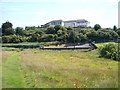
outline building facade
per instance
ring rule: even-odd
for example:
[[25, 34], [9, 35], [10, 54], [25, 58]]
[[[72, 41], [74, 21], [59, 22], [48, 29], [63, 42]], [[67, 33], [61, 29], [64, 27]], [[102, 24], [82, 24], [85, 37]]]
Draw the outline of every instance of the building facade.
[[50, 26], [55, 27], [53, 26], [59, 25], [64, 26], [64, 22], [61, 20], [54, 20], [50, 22], [49, 21]]
[[66, 27], [88, 27], [89, 22], [87, 20], [83, 19], [80, 19], [76, 20], [72, 20], [66, 21], [58, 20], [54, 20], [50, 22], [49, 23], [50, 26], [54, 27], [56, 25], [60, 25]]
[[67, 27], [87, 27], [89, 23], [87, 20], [83, 19], [78, 19], [80, 20], [76, 20], [64, 21], [64, 26]]

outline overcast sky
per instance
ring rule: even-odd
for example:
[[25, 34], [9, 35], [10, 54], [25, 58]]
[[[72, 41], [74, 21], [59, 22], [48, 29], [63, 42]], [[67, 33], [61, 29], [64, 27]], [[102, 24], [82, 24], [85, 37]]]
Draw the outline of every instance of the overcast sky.
[[18, 26], [20, 27], [29, 26], [39, 26], [48, 22], [52, 20], [60, 20], [58, 19], [66, 20], [85, 19], [89, 21], [90, 22], [90, 26], [94, 26], [95, 24], [99, 24], [104, 28], [109, 27], [113, 27], [114, 25], [118, 26], [118, 1], [120, 0], [0, 0], [0, 25], [5, 22], [8, 21], [12, 22], [14, 28]]

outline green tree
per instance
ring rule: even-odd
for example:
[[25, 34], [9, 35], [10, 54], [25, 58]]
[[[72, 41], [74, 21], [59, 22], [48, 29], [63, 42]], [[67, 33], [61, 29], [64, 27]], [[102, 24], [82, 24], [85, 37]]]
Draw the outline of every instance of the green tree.
[[93, 30], [93, 31], [87, 33], [87, 38], [92, 41], [94, 41], [98, 40], [98, 32]]
[[12, 26], [13, 26], [11, 22], [8, 21], [2, 24], [2, 35], [13, 35], [15, 33], [13, 29], [12, 30]]
[[40, 35], [36, 33], [37, 34], [32, 34], [30, 38], [29, 39], [30, 42], [35, 42], [39, 41], [39, 39]]
[[48, 27], [46, 31], [46, 34], [54, 34], [55, 32], [55, 31], [54, 27]]
[[117, 32], [120, 38], [120, 28], [116, 30], [118, 31]]
[[67, 42], [72, 43], [76, 42], [75, 41], [76, 34], [75, 33], [73, 30], [70, 30], [67, 37]]
[[82, 42], [80, 43], [85, 43], [87, 40], [86, 35], [85, 35], [82, 33], [80, 33], [79, 36], [78, 41]]
[[16, 31], [16, 35], [20, 35], [23, 36], [24, 34], [23, 28], [22, 27], [18, 27], [14, 30]]
[[40, 26], [43, 28], [47, 28], [51, 25], [48, 23], [45, 24]]
[[54, 41], [54, 35], [52, 34], [48, 34], [47, 39], [49, 41]]
[[8, 35], [6, 36], [2, 36], [2, 43], [17, 43], [26, 41], [26, 39], [24, 37], [15, 35]]
[[63, 32], [62, 30], [58, 30], [57, 33], [58, 36], [60, 36], [64, 33]]
[[55, 33], [58, 33], [56, 32], [62, 28], [62, 26], [61, 25], [57, 25], [53, 28], [55, 29]]
[[40, 30], [41, 31], [36, 31], [35, 34], [39, 34], [40, 38], [44, 33], [44, 32]]
[[11, 28], [6, 28], [3, 34], [4, 35], [14, 35], [15, 33], [15, 31]]
[[67, 30], [73, 30], [73, 28], [69, 26], [68, 28], [67, 26]]
[[115, 32], [117, 29], [117, 28], [114, 24], [113, 29]]
[[97, 32], [97, 30], [102, 28], [101, 27], [99, 24], [95, 24], [94, 27], [94, 28]]

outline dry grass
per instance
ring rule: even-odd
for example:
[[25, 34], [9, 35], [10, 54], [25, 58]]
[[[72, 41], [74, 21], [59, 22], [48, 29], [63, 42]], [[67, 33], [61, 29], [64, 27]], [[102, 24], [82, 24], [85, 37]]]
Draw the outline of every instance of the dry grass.
[[2, 51], [3, 69], [4, 69], [3, 78], [5, 80], [3, 83], [4, 87], [18, 87], [25, 88], [23, 87], [30, 88], [117, 88], [118, 86], [118, 62], [116, 61], [111, 60], [102, 58], [99, 58], [97, 51], [90, 51], [70, 50], [63, 50], [59, 51], [45, 50], [29, 49], [31, 50], [15, 51]]
[[108, 60], [102, 58], [98, 58], [97, 52], [95, 51], [86, 52], [82, 52], [78, 50], [72, 51], [73, 50], [67, 51], [48, 51], [30, 50], [26, 50], [21, 52], [21, 60], [22, 60], [21, 64], [24, 72], [25, 78], [26, 84], [27, 82], [27, 87], [32, 87], [53, 88], [59, 87], [60, 88], [83, 88], [111, 88], [118, 87], [118, 62], [111, 60], [108, 59]]
[[44, 48], [62, 48], [66, 45], [64, 44], [60, 45], [57, 45], [56, 47], [56, 45], [44, 46]]
[[11, 51], [2, 51], [2, 62], [5, 62], [7, 59], [8, 58], [14, 53]]

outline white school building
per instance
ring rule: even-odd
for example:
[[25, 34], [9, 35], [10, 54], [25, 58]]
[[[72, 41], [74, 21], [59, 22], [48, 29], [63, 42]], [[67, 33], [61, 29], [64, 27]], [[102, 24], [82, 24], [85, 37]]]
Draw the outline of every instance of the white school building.
[[66, 27], [88, 27], [89, 23], [87, 20], [83, 19], [80, 19], [76, 20], [70, 20], [66, 21], [60, 20], [54, 20], [50, 22], [49, 21], [50, 26], [54, 27], [56, 25], [60, 25]]

